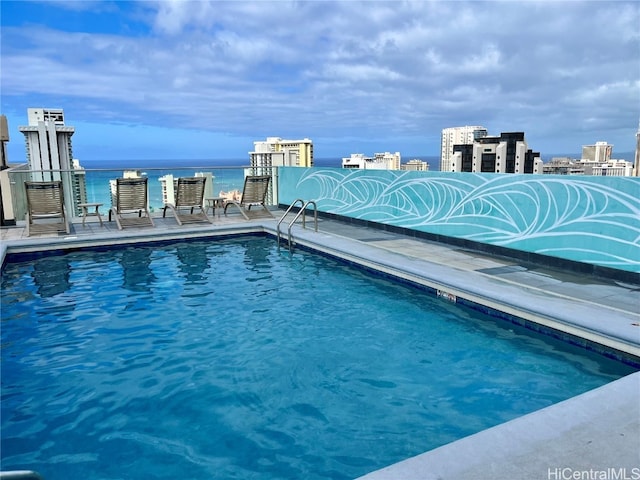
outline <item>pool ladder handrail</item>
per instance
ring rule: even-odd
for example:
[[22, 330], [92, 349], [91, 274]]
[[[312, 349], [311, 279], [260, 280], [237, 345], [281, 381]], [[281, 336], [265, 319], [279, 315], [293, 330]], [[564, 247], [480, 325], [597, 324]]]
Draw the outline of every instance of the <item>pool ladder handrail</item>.
[[318, 222], [317, 205], [314, 200], [305, 201], [299, 198], [293, 202], [289, 206], [277, 224], [277, 239], [278, 249], [280, 246], [280, 225], [291, 210], [298, 202], [302, 204], [302, 206], [288, 226], [288, 241], [289, 251], [292, 252], [292, 236], [291, 231], [293, 226], [299, 217], [302, 215], [302, 227], [306, 229], [306, 210], [309, 205], [312, 204], [314, 208], [314, 229], [316, 233], [318, 230]]
[[281, 224], [292, 209], [299, 201], [303, 207], [304, 205], [304, 200], [300, 198], [298, 198], [292, 202], [277, 223], [276, 229], [277, 231], [277, 240], [278, 250], [280, 247], [280, 236], [281, 238], [280, 226]]

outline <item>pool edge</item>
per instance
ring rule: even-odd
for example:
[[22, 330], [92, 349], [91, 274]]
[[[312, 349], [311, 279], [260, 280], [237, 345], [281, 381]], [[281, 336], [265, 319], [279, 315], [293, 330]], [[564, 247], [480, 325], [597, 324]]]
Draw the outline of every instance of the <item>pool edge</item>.
[[[491, 478], [495, 480], [520, 478], [526, 479], [597, 478], [640, 478], [640, 404], [637, 400], [640, 389], [640, 371], [620, 379], [561, 402], [501, 424], [362, 476], [357, 480], [468, 480]], [[622, 472], [622, 476], [612, 476], [611, 472]]]

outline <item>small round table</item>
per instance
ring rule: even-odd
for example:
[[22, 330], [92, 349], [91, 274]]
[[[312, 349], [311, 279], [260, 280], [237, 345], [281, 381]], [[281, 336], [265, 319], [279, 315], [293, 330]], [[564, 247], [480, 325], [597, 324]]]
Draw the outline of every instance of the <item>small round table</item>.
[[[103, 203], [82, 203], [77, 205], [82, 208], [83, 212], [83, 219], [82, 224], [84, 227], [87, 216], [97, 216], [99, 220], [101, 228], [103, 226], [103, 222], [101, 216], [99, 212], [99, 207], [103, 205]], [[90, 211], [89, 208], [95, 208], [95, 211]]]
[[205, 211], [206, 213], [211, 207], [212, 211], [212, 213], [215, 217], [215, 212], [216, 208], [223, 208], [225, 199], [224, 197], [213, 197], [211, 198], [207, 198], [205, 199], [207, 203]]

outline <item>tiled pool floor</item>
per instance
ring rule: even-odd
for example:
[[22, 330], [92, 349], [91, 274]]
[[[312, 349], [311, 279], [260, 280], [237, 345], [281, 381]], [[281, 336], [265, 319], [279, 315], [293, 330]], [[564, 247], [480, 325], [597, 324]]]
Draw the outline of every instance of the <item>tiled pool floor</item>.
[[[640, 285], [613, 281], [523, 264], [510, 260], [392, 233], [321, 218], [318, 232], [295, 225], [292, 231], [296, 242], [321, 247], [349, 258], [365, 259], [375, 266], [406, 271], [410, 275], [425, 277], [426, 284], [436, 284], [457, 293], [463, 292], [474, 298], [489, 298], [532, 316], [566, 318], [567, 331], [623, 348], [633, 355], [640, 356]], [[491, 429], [366, 476], [369, 480], [394, 479], [502, 479], [557, 478], [586, 470], [626, 468], [627, 476], [640, 473], [640, 453], [640, 372], [593, 391]], [[27, 237], [22, 226], [0, 229], [2, 243], [0, 258], [8, 251], [40, 250], [70, 245], [79, 246], [96, 242], [108, 244], [256, 231], [275, 232], [277, 220], [263, 217], [247, 222], [238, 213], [216, 216], [213, 224], [178, 226], [173, 218], [154, 217], [155, 227], [118, 231], [113, 221], [101, 227], [94, 219], [83, 226], [79, 220], [73, 224], [70, 235], [47, 235]], [[286, 242], [288, 222], [282, 224], [283, 238]], [[283, 212], [273, 211], [278, 219]]]

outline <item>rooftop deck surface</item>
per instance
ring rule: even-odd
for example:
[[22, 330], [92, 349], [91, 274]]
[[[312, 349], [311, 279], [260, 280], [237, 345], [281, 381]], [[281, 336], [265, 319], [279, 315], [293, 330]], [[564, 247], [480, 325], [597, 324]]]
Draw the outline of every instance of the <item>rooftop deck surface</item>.
[[[615, 350], [636, 359], [640, 358], [640, 285], [570, 273], [529, 264], [371, 228], [366, 228], [323, 218], [319, 219], [317, 233], [308, 218], [306, 230], [298, 224], [292, 228], [294, 242], [395, 274], [402, 272], [403, 277], [512, 314]], [[640, 478], [640, 373], [636, 373], [595, 390], [474, 435], [365, 476], [367, 480], [398, 479], [561, 479], [585, 471], [606, 471], [614, 479], [618, 469], [623, 469], [628, 478]], [[28, 237], [23, 226], [1, 228], [0, 260], [7, 251], [31, 251], [96, 244], [113, 244], [250, 232], [275, 233], [277, 220], [284, 212], [274, 211], [276, 219], [263, 216], [247, 221], [234, 211], [227, 215], [215, 215], [213, 224], [178, 225], [173, 217], [154, 216], [155, 227], [118, 230], [115, 223], [105, 221], [102, 227], [95, 217], [89, 217], [84, 227], [79, 218], [74, 221], [69, 235], [50, 234]], [[287, 239], [288, 218], [282, 225], [283, 239]]]

